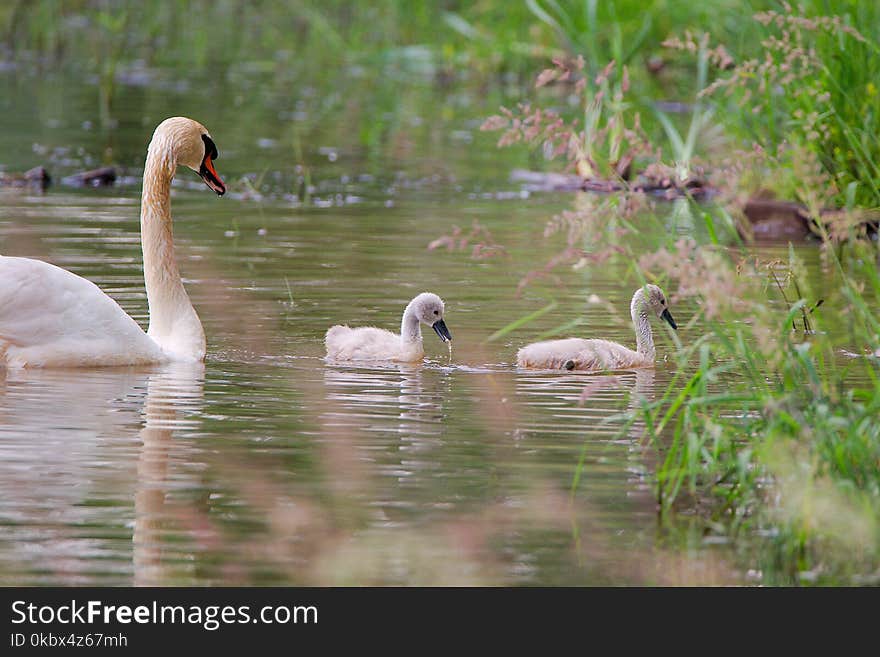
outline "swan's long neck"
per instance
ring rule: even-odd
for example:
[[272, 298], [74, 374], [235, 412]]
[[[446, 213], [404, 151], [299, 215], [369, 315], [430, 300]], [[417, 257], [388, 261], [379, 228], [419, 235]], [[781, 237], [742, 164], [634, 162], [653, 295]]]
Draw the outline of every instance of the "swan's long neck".
[[141, 211], [141, 231], [145, 281], [150, 317], [148, 335], [155, 340], [165, 352], [178, 358], [201, 360], [205, 354], [205, 339], [202, 326], [183, 285], [174, 254], [170, 196], [171, 181], [176, 170], [170, 150], [163, 141], [154, 140], [149, 148], [145, 167]]
[[415, 311], [410, 303], [406, 308], [403, 315], [401, 326], [401, 335], [402, 341], [406, 344], [420, 344], [422, 340], [421, 325]]
[[652, 333], [649, 322], [647, 305], [642, 288], [637, 290], [632, 299], [631, 306], [631, 315], [635, 330], [637, 346], [637, 352], [652, 362], [656, 356]]

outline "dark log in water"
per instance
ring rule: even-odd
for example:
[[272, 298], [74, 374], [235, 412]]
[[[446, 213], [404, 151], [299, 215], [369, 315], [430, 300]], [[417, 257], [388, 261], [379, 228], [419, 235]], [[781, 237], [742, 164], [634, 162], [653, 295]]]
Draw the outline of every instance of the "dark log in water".
[[[519, 169], [511, 171], [511, 181], [521, 183], [530, 191], [589, 191], [601, 193], [611, 193], [629, 190], [671, 199], [676, 198], [689, 197], [702, 199], [714, 194], [715, 190], [696, 179], [690, 179], [682, 186], [676, 186], [671, 180], [651, 181], [641, 179], [629, 184], [623, 180], [614, 180], [594, 178], [585, 179], [575, 174], [568, 174], [537, 172]], [[629, 163], [622, 163], [623, 173], [629, 176]]]
[[[113, 185], [118, 177], [115, 167], [102, 167], [96, 169], [72, 174], [61, 179], [62, 185], [78, 187], [100, 187]], [[6, 173], [0, 172], [0, 186], [15, 187], [36, 187], [45, 190], [51, 183], [52, 179], [46, 168], [42, 166], [37, 166], [23, 173]]]
[[785, 238], [805, 239], [810, 233], [810, 222], [805, 208], [798, 203], [773, 199], [759, 198], [753, 198], [748, 201], [743, 209], [743, 213], [750, 222], [754, 240], [773, 240]]
[[833, 235], [837, 234], [837, 238], [850, 236], [853, 229], [859, 234], [876, 234], [878, 229], [878, 217], [876, 213], [862, 211], [849, 214], [846, 210], [828, 209], [820, 209], [818, 220], [812, 217], [807, 208], [799, 203], [759, 197], [754, 197], [748, 201], [743, 209], [744, 214], [751, 224], [754, 240], [770, 240], [800, 238], [807, 238], [816, 228], [816, 220]]
[[94, 187], [112, 186], [115, 182], [117, 177], [117, 173], [115, 167], [102, 167], [95, 169], [77, 173], [62, 179], [61, 183], [70, 186], [83, 187], [87, 186]]
[[551, 173], [539, 172], [522, 169], [514, 169], [510, 175], [511, 182], [521, 183], [530, 191], [578, 191], [583, 189], [584, 179], [577, 175], [571, 174]]
[[[575, 174], [548, 173], [516, 169], [511, 172], [511, 181], [520, 183], [530, 191], [542, 192], [561, 191], [588, 191], [600, 193], [614, 193], [626, 190], [637, 191], [669, 199], [688, 197], [700, 200], [708, 199], [718, 194], [718, 190], [695, 178], [689, 179], [682, 185], [677, 185], [671, 180], [649, 180], [643, 177], [631, 184], [622, 181], [592, 178], [586, 179]], [[806, 239], [811, 233], [812, 220], [806, 207], [795, 202], [753, 196], [746, 203], [742, 210], [752, 227], [747, 236], [742, 230], [741, 235], [755, 240]], [[875, 234], [878, 230], [878, 217], [866, 216], [855, 222], [866, 232]], [[841, 216], [843, 210], [825, 209], [820, 212], [822, 223], [828, 225]]]
[[51, 177], [46, 169], [42, 166], [37, 166], [21, 174], [11, 173], [0, 173], [0, 186], [21, 187], [35, 187], [44, 189], [51, 184]]

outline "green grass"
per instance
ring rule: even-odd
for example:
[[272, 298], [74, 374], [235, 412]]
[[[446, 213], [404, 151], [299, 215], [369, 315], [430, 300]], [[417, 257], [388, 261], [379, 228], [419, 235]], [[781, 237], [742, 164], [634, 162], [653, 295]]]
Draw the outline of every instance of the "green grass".
[[[760, 270], [749, 270], [731, 259], [724, 260], [726, 278], [750, 277], [752, 288], [742, 303], [703, 323], [704, 333], [691, 345], [679, 351], [675, 376], [657, 399], [643, 402], [640, 408], [613, 419], [622, 422], [621, 436], [626, 436], [635, 422], [642, 423], [656, 457], [654, 484], [659, 507], [664, 515], [695, 506], [700, 509], [708, 528], [735, 536], [762, 533], [768, 538], [743, 543], [764, 546], [752, 559], [767, 560], [766, 583], [869, 583], [880, 565], [880, 326], [874, 309], [880, 296], [880, 278], [876, 270], [877, 246], [861, 243], [840, 259], [831, 248], [833, 286], [844, 301], [849, 333], [845, 337], [847, 355], [829, 330], [837, 316], [824, 317], [820, 309], [811, 314], [814, 332], [804, 334], [803, 314], [816, 300], [797, 298], [786, 313], [772, 310], [765, 297], [775, 288], [771, 283], [762, 294]], [[793, 299], [799, 286], [791, 278], [787, 296]], [[800, 264], [792, 260], [788, 269], [797, 273]]]
[[[799, 159], [804, 151], [816, 159], [829, 191], [824, 200], [839, 207], [855, 205], [869, 207], [880, 206], [880, 99], [880, 5], [849, 0], [814, 0], [798, 4], [799, 9], [781, 10], [753, 23], [754, 45], [738, 59], [735, 69], [717, 74], [722, 88], [729, 96], [716, 92], [709, 97], [724, 104], [724, 123], [733, 133], [760, 144], [768, 153], [791, 147]], [[784, 195], [802, 200], [810, 207], [814, 202], [812, 191], [804, 190], [803, 173], [792, 166], [793, 177], [779, 167], [782, 179], [776, 184]]]

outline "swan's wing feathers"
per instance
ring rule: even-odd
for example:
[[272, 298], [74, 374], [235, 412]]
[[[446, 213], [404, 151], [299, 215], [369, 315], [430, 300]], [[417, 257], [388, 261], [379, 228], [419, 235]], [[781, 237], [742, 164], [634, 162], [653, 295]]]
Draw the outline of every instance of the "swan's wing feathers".
[[14, 365], [42, 365], [115, 364], [121, 358], [139, 362], [161, 353], [136, 322], [112, 299], [91, 282], [66, 270], [38, 260], [0, 256], [0, 345], [6, 353], [7, 360]]
[[56, 338], [63, 334], [78, 333], [84, 337], [99, 337], [106, 330], [120, 323], [125, 331], [140, 327], [114, 301], [91, 282], [68, 271], [41, 261], [22, 258], [2, 257], [0, 264], [0, 334], [11, 337], [20, 344], [36, 343]]

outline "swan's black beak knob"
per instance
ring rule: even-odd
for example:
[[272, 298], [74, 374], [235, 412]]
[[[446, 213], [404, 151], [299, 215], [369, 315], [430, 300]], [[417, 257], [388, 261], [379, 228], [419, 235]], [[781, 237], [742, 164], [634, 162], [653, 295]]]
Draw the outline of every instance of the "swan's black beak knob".
[[205, 145], [205, 154], [199, 170], [199, 174], [207, 186], [219, 195], [223, 195], [226, 191], [226, 187], [213, 165], [213, 161], [220, 156], [212, 140], [206, 135], [201, 135]]

